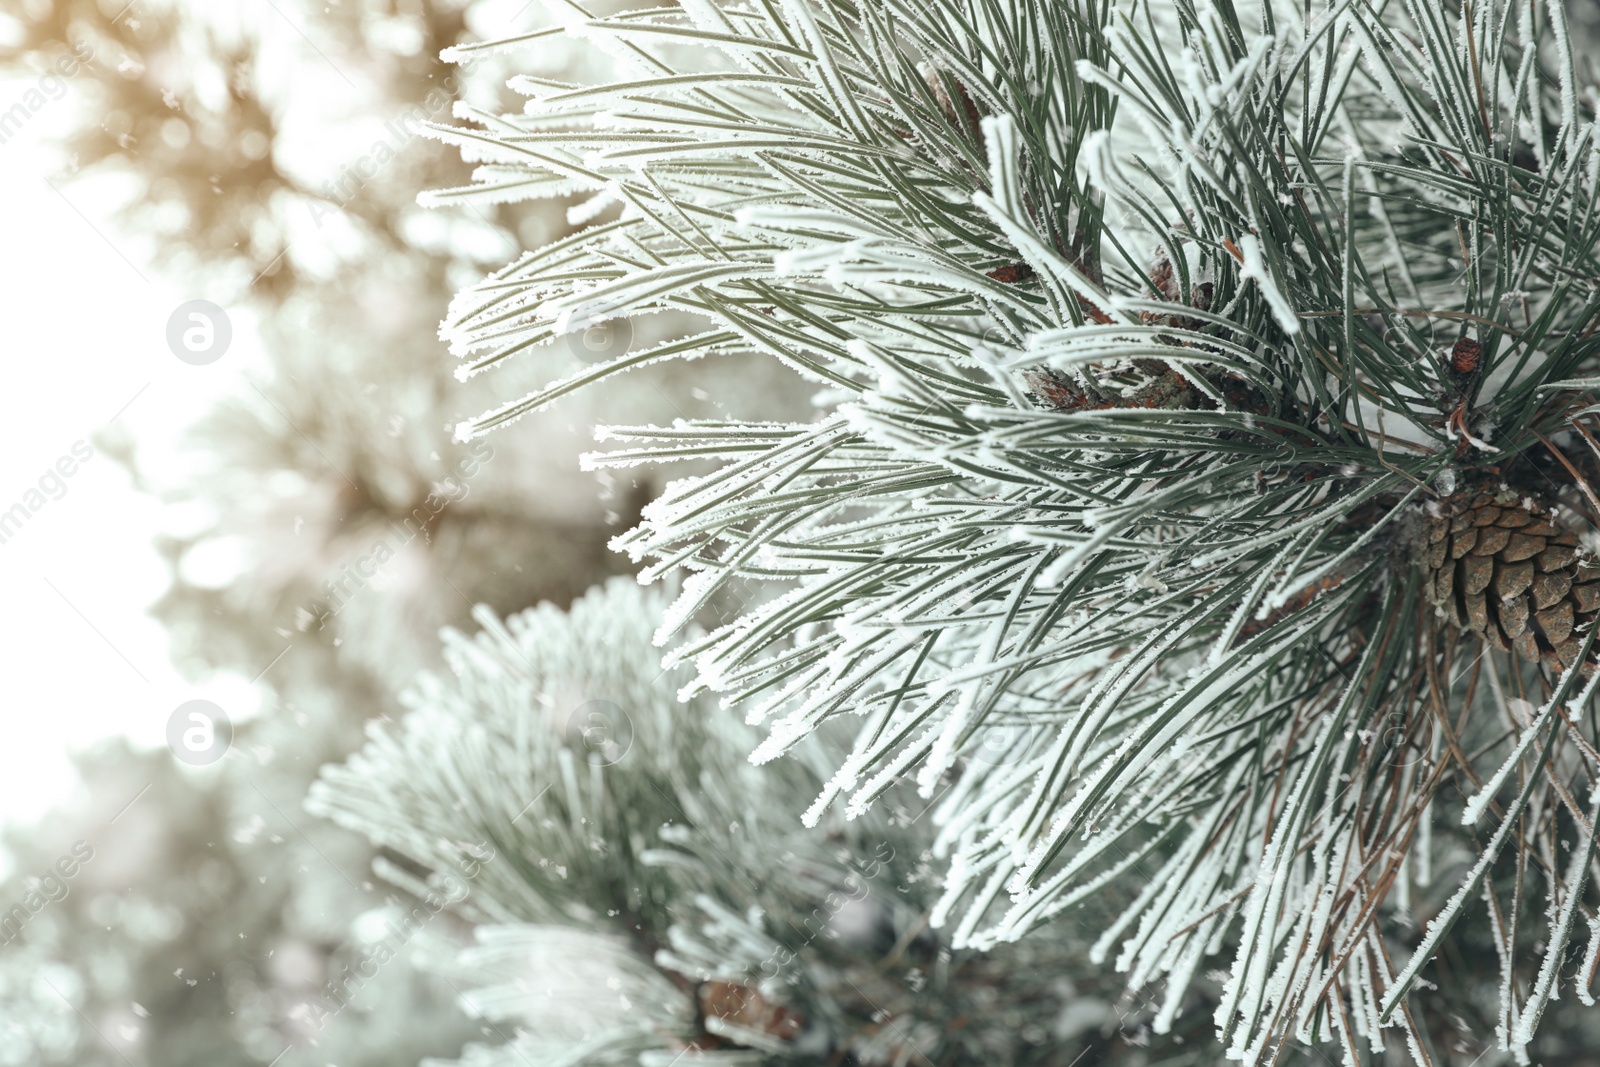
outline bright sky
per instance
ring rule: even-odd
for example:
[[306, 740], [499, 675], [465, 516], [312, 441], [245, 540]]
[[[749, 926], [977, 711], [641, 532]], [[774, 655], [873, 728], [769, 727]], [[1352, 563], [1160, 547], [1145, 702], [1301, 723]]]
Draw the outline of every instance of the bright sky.
[[[48, 104], [0, 148], [0, 225], [7, 239], [0, 261], [0, 348], [5, 354], [0, 404], [0, 514], [19, 502], [74, 445], [112, 427], [132, 434], [142, 459], [165, 472], [185, 461], [180, 432], [220, 395], [242, 386], [241, 372], [261, 359], [250, 324], [233, 315], [233, 344], [220, 361], [198, 367], [177, 360], [165, 343], [166, 322], [176, 305], [207, 293], [177, 290], [147, 265], [135, 243], [120, 237], [88, 188], [45, 180], [55, 175], [57, 159], [40, 144], [71, 117], [71, 96]], [[151, 543], [165, 520], [158, 502], [135, 491], [125, 470], [98, 452], [65, 481], [65, 493], [48, 501], [0, 547], [0, 645], [8, 685], [4, 705], [8, 734], [0, 749], [0, 821], [31, 821], [69, 795], [77, 782], [66, 753], [119, 731], [151, 747], [163, 743], [167, 718], [178, 705], [197, 696], [212, 699], [237, 718], [250, 714], [258, 701], [244, 678], [219, 678], [197, 686], [185, 682], [170, 665], [166, 633], [145, 611], [167, 587], [167, 569]], [[0, 79], [0, 112], [21, 99], [31, 83]]]
[[[6, 354], [0, 397], [0, 515], [22, 502], [73, 445], [110, 430], [132, 436], [143, 467], [166, 485], [178, 484], [191, 461], [182, 433], [224, 394], [246, 391], [244, 373], [268, 368], [256, 331], [244, 310], [231, 308], [232, 346], [219, 361], [201, 367], [178, 360], [166, 343], [167, 322], [179, 305], [197, 298], [226, 303], [230, 293], [180, 289], [151, 266], [145, 249], [110, 220], [113, 199], [90, 182], [59, 181], [64, 161], [50, 143], [70, 126], [81, 103], [70, 82], [62, 98], [45, 102], [0, 147], [0, 231], [6, 239], [0, 262], [0, 351]], [[184, 520], [132, 486], [125, 470], [98, 453], [65, 481], [65, 492], [43, 504], [0, 548], [0, 647], [9, 685], [1, 707], [10, 730], [0, 748], [0, 822], [32, 821], [69, 796], [77, 783], [67, 753], [119, 732], [148, 747], [164, 744], [167, 719], [181, 703], [198, 698], [213, 700], [236, 721], [254, 714], [260, 702], [248, 679], [234, 674], [187, 684], [171, 666], [166, 632], [146, 611], [168, 586], [168, 574], [152, 538]], [[262, 69], [291, 75], [277, 88], [290, 103], [284, 121], [299, 119], [274, 148], [282, 164], [336, 169], [354, 145], [371, 145], [384, 128], [370, 95], [308, 41], [277, 5], [206, 6], [208, 18], [249, 23], [261, 49]], [[475, 29], [492, 34], [526, 23], [528, 0], [482, 0], [472, 8]], [[0, 114], [27, 100], [34, 79], [0, 79]], [[315, 256], [317, 242], [335, 239], [320, 232], [296, 242], [296, 255]]]

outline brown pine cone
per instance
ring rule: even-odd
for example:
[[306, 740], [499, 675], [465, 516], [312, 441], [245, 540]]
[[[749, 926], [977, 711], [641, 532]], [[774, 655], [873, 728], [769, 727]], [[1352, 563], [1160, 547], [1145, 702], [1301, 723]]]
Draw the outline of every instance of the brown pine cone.
[[1425, 594], [1455, 626], [1481, 635], [1491, 646], [1558, 669], [1572, 665], [1582, 648], [1582, 631], [1600, 615], [1600, 564], [1581, 548], [1576, 534], [1560, 525], [1554, 510], [1505, 486], [1469, 489], [1438, 506], [1424, 518], [1420, 552]]

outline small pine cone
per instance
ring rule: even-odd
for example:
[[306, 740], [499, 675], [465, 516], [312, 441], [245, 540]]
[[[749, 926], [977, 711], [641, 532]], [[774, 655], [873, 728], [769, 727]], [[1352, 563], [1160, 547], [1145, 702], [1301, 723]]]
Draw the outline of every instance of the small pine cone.
[[1600, 616], [1600, 564], [1580, 548], [1577, 535], [1561, 526], [1553, 510], [1513, 491], [1503, 488], [1464, 491], [1424, 518], [1418, 547], [1424, 573], [1424, 593], [1454, 626], [1479, 634], [1493, 647], [1558, 670], [1572, 665], [1582, 648], [1582, 632]]
[[1472, 338], [1463, 337], [1454, 342], [1449, 359], [1449, 370], [1456, 378], [1464, 380], [1469, 379], [1477, 373], [1481, 366], [1482, 349], [1480, 344]]

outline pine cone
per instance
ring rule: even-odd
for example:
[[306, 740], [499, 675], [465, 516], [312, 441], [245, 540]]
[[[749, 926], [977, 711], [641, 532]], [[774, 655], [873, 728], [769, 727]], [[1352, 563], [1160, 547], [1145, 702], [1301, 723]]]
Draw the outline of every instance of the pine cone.
[[1554, 510], [1502, 485], [1461, 492], [1424, 518], [1421, 554], [1425, 576], [1424, 593], [1454, 626], [1479, 634], [1493, 647], [1557, 669], [1569, 667], [1582, 649], [1582, 631], [1600, 615], [1600, 565], [1580, 548], [1577, 535], [1561, 526]]

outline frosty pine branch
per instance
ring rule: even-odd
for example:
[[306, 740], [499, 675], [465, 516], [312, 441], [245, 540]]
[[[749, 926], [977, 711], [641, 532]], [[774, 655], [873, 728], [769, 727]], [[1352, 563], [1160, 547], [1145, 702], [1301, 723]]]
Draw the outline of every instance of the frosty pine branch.
[[[776, 358], [824, 389], [813, 423], [696, 422], [607, 429], [595, 467], [713, 459], [717, 471], [676, 481], [619, 544], [648, 565], [644, 578], [685, 577], [658, 638], [710, 688], [770, 727], [754, 757], [770, 761], [829, 719], [858, 717], [858, 739], [806, 817], [837, 803], [854, 815], [908, 776], [937, 806], [948, 879], [934, 919], [973, 947], [1009, 941], [1119, 879], [1140, 891], [1098, 948], [1137, 986], [1166, 978], [1165, 1027], [1208, 957], [1223, 955], [1228, 974], [1216, 1022], [1231, 1058], [1262, 1063], [1285, 1041], [1335, 1041], [1351, 1064], [1390, 1027], [1419, 1062], [1430, 1062], [1415, 981], [1465, 908], [1485, 907], [1502, 946], [1501, 1044], [1524, 1060], [1541, 1012], [1567, 981], [1587, 1003], [1599, 955], [1590, 882], [1599, 763], [1594, 717], [1595, 525], [1600, 519], [1596, 93], [1578, 82], [1559, 2], [1267, 2], [1247, 13], [1230, 3], [1123, 0], [695, 0], [598, 17], [572, 1], [548, 0], [557, 29], [609, 55], [615, 79], [591, 86], [518, 78], [523, 114], [459, 113], [470, 124], [436, 131], [481, 165], [474, 187], [432, 195], [436, 202], [582, 195], [579, 231], [461, 292], [443, 331], [471, 376], [598, 320], [671, 311], [699, 316], [699, 330], [553, 383], [461, 428], [469, 436], [510, 422], [608, 376], [655, 361], [754, 351]], [[700, 635], [689, 624], [731, 582], [767, 591], [736, 621]], [[996, 727], [1015, 742], [997, 765], [969, 759]], [[1435, 866], [1462, 842], [1478, 860]]]
[[[1062, 980], [1080, 954], [1058, 929], [988, 953], [954, 953], [927, 929], [927, 912], [938, 890], [925, 859], [932, 832], [926, 820], [879, 811], [848, 823], [835, 819], [827, 836], [799, 826], [791, 812], [821, 784], [832, 742], [808, 737], [797, 760], [757, 769], [745, 759], [755, 730], [705, 696], [681, 705], [674, 692], [693, 672], [685, 665], [663, 674], [653, 663], [651, 633], [667, 598], [619, 577], [560, 611], [548, 604], [503, 620], [479, 607], [477, 636], [445, 633], [446, 670], [420, 676], [401, 722], [373, 723], [367, 745], [346, 764], [325, 768], [307, 807], [369, 837], [386, 851], [377, 873], [424, 901], [432, 893], [475, 924], [474, 943], [459, 951], [426, 951], [471, 1015], [488, 1021], [486, 1043], [469, 1045], [455, 1067], [683, 1067], [687, 1065], [978, 1063], [1049, 1067], [1092, 1044], [1058, 1026], [1073, 995]], [[608, 744], [596, 743], [587, 714], [568, 717], [573, 702], [606, 707]], [[1195, 1060], [1161, 1057], [1163, 1067], [1195, 1067]]]

